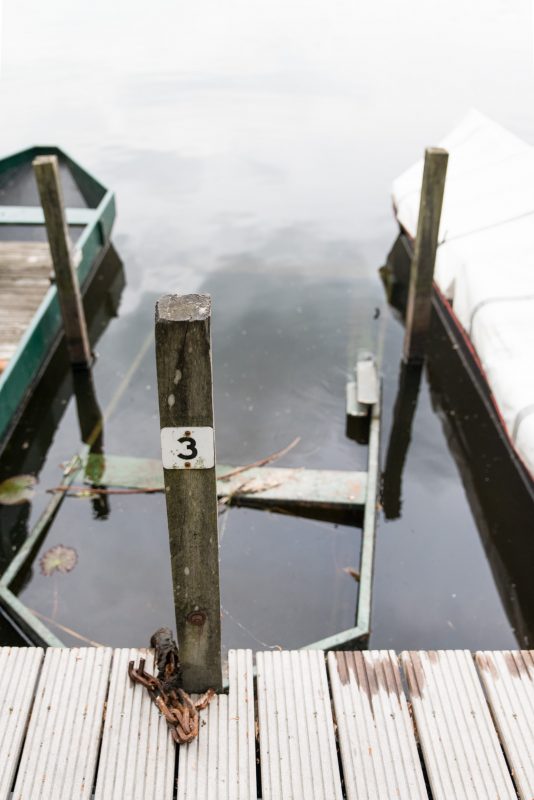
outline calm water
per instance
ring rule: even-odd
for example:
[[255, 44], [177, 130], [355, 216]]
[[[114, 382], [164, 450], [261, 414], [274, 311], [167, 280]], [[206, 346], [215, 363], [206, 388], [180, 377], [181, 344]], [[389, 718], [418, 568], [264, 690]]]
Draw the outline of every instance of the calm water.
[[[106, 453], [158, 457], [159, 441], [154, 356], [149, 342], [155, 299], [168, 291], [207, 291], [214, 297], [213, 339], [218, 460], [227, 464], [253, 461], [302, 436], [301, 443], [282, 464], [357, 470], [365, 466], [365, 450], [345, 437], [344, 396], [346, 375], [360, 347], [381, 353], [384, 382], [383, 443], [386, 450], [397, 386], [403, 327], [386, 306], [378, 272], [397, 233], [388, 198], [391, 180], [474, 106], [534, 142], [530, 1], [449, 2], [441, 10], [423, 0], [361, 4], [342, 2], [198, 2], [194, 4], [95, 2], [83, 8], [63, 0], [46, 3], [9, 1], [4, 3], [2, 69], [0, 76], [0, 150], [7, 153], [34, 143], [58, 143], [117, 193], [118, 216], [113, 237], [127, 279], [118, 311], [99, 340], [95, 379], [100, 405], [106, 409], [136, 357], [139, 365], [105, 426]], [[514, 593], [514, 576], [503, 575], [486, 554], [447, 426], [449, 415], [424, 373], [404, 475], [400, 519], [379, 519], [374, 590], [372, 647], [513, 647], [517, 620], [506, 605]], [[224, 641], [234, 646], [298, 646], [353, 625], [357, 586], [342, 568], [357, 564], [360, 529], [234, 508], [222, 520], [221, 547]], [[44, 578], [35, 564], [19, 593], [27, 605], [94, 640], [119, 645], [143, 645], [155, 627], [172, 621], [171, 584], [163, 497], [110, 497], [107, 511], [98, 515], [88, 499], [66, 499], [42, 550], [59, 543], [77, 548], [79, 563], [70, 575]], [[21, 432], [1, 467], [3, 475], [15, 469], [24, 443], [44, 455], [38, 493], [30, 508], [0, 512], [2, 547], [17, 546], [48, 500], [44, 490], [59, 483], [59, 466], [80, 447], [75, 401], [70, 398], [52, 440], [40, 442], [35, 420], [50, 411], [47, 396], [35, 398], [36, 417]]]

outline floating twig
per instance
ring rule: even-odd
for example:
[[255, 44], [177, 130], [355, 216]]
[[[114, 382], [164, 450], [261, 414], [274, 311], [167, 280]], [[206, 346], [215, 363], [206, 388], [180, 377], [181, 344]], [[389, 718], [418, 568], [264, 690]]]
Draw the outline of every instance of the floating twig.
[[250, 469], [264, 466], [281, 458], [291, 450], [301, 441], [301, 437], [298, 436], [285, 448], [270, 455], [258, 461], [234, 469], [222, 476], [218, 476], [218, 480], [223, 481], [229, 480], [229, 479]]
[[342, 571], [351, 576], [356, 582], [360, 582], [360, 574], [355, 568], [348, 566], [342, 568]]
[[34, 609], [29, 608], [28, 610], [44, 621], [56, 627], [69, 635], [94, 647], [104, 647], [107, 646], [103, 644], [90, 639], [77, 632], [71, 628], [64, 625]]
[[261, 481], [257, 478], [252, 478], [244, 481], [234, 488], [234, 490], [219, 498], [219, 514], [223, 513], [226, 508], [231, 504], [233, 499], [237, 496], [245, 494], [255, 494], [263, 492], [281, 485], [280, 481], [273, 480]]
[[164, 493], [164, 488], [149, 487], [122, 489], [114, 489], [97, 488], [87, 485], [79, 486], [69, 485], [61, 485], [56, 487], [45, 490], [49, 493], [69, 492], [68, 496], [79, 497], [89, 497], [92, 495], [118, 495], [141, 494]]

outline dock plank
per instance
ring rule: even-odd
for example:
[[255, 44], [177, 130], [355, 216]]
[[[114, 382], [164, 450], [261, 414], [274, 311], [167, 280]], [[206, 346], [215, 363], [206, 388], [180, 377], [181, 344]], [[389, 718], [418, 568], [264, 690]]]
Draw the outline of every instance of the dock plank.
[[5, 800], [10, 797], [12, 785], [22, 746], [27, 723], [33, 701], [34, 693], [44, 653], [41, 648], [1, 647], [0, 652], [0, 800]]
[[256, 770], [256, 744], [253, 663], [253, 654], [251, 650], [230, 650], [228, 654], [229, 666], [229, 753], [230, 775], [235, 774], [235, 786], [229, 794], [229, 800], [255, 800], [257, 793]]
[[396, 655], [390, 651], [368, 651], [364, 652], [328, 652], [328, 665], [336, 718], [347, 800], [381, 800], [385, 798], [397, 798], [401, 800], [427, 800], [427, 794], [412, 723], [400, 676]]
[[[255, 717], [252, 650], [229, 650], [229, 694], [216, 696], [201, 714], [199, 737], [177, 749], [166, 723], [143, 687], [130, 682], [127, 663], [145, 657], [148, 671], [154, 671], [152, 650], [117, 648], [48, 648], [45, 656], [40, 648], [0, 648], [0, 800], [73, 800], [93, 797], [97, 800], [243, 800], [256, 800], [256, 728], [258, 724], [263, 800], [383, 800], [428, 800], [428, 791], [434, 800], [533, 800], [534, 785], [534, 651], [478, 652], [474, 658], [466, 651], [406, 652], [400, 657], [410, 697], [406, 696], [397, 657], [393, 651], [328, 652], [329, 683], [323, 651], [315, 650], [261, 652], [257, 654], [257, 723]], [[341, 763], [336, 752], [336, 727]]]
[[121, 648], [114, 650], [102, 743], [94, 800], [172, 800], [173, 794], [175, 759], [175, 746], [169, 727], [150, 698], [145, 688], [131, 681], [128, 674], [128, 663], [133, 660], [137, 665], [140, 658], [145, 658], [147, 672], [154, 673], [153, 650]]
[[112, 653], [111, 648], [49, 648], [46, 653], [19, 767], [13, 795], [15, 800], [73, 800], [77, 798], [90, 798], [92, 794]]
[[16, 349], [19, 341], [30, 323], [51, 284], [52, 264], [48, 242], [15, 242], [0, 242], [0, 372], [6, 366]]
[[476, 671], [471, 654], [467, 651], [404, 652], [401, 656], [406, 675], [419, 737], [434, 800], [472, 800], [476, 798], [498, 798], [502, 800], [513, 800], [517, 797]]
[[521, 800], [531, 800], [534, 796], [534, 651], [511, 652], [485, 652], [476, 652], [476, 661], [492, 712], [494, 721], [498, 730]]
[[261, 770], [263, 800], [341, 800], [342, 795], [324, 653], [316, 650], [303, 651], [257, 652], [257, 688]]
[[200, 712], [201, 723], [198, 736], [192, 743], [179, 747], [178, 800], [256, 800], [256, 771], [253, 672], [253, 658], [251, 650], [230, 650], [228, 655], [229, 663], [229, 696], [220, 695], [212, 700], [208, 707]]

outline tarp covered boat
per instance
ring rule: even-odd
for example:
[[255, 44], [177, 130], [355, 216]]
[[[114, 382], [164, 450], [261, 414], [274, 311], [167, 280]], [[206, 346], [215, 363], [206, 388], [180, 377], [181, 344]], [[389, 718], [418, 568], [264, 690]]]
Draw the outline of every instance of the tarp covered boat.
[[[534, 341], [534, 148], [476, 111], [472, 111], [440, 144], [450, 152], [434, 278], [440, 308], [448, 313], [479, 369], [500, 424], [531, 479], [534, 475], [534, 371], [531, 366]], [[402, 230], [412, 241], [416, 234], [423, 165], [422, 159], [396, 179], [392, 187], [395, 211]]]

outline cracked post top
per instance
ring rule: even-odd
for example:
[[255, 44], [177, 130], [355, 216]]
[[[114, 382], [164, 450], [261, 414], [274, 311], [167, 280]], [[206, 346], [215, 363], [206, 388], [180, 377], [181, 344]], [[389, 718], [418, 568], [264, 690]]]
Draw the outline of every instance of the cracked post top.
[[208, 319], [211, 315], [211, 296], [206, 294], [188, 294], [184, 295], [174, 294], [170, 294], [161, 296], [156, 304], [156, 322], [167, 322], [202, 321]]

